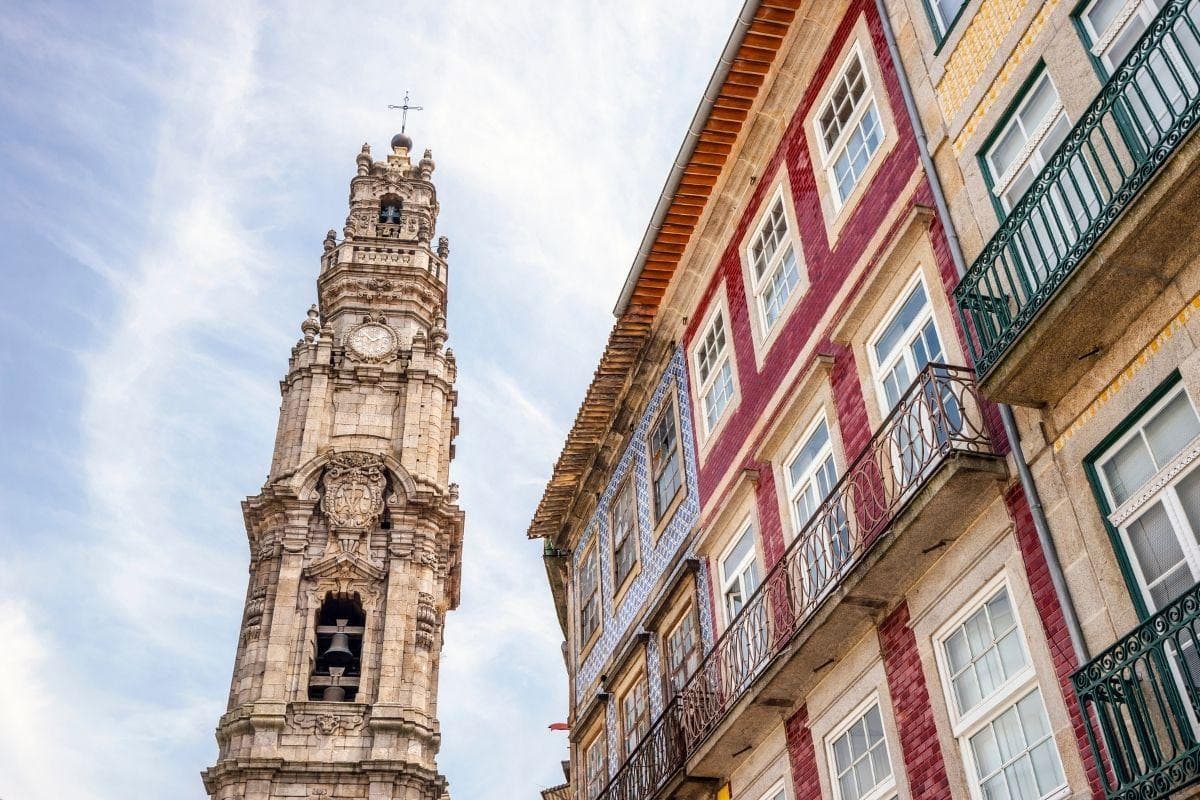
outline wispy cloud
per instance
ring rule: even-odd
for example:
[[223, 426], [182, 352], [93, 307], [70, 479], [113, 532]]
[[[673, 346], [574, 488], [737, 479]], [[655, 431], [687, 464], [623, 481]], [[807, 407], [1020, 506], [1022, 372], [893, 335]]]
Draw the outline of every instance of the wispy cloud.
[[398, 121], [385, 109], [409, 88], [426, 109], [409, 124], [419, 147], [433, 146], [442, 208], [440, 232], [451, 236], [451, 343], [459, 357], [462, 432], [455, 469], [468, 515], [462, 608], [449, 618], [442, 684], [443, 767], [459, 797], [508, 799], [556, 781], [565, 742], [544, 727], [566, 713], [560, 640], [537, 544], [523, 539], [526, 525], [611, 324], [609, 309], [736, 4], [734, 0], [673, 0], [624, 9], [520, 0], [502, 5], [450, 0], [421, 15], [397, 6], [359, 10], [333, 4], [177, 3], [113, 10], [53, 6], [0, 15], [1, 162], [0, 224], [9, 244], [12, 305], [0, 318], [0, 425], [5, 446], [0, 467], [0, 639], [26, 652], [0, 710], [0, 796], [18, 798], [202, 797], [197, 773], [216, 755], [210, 734], [224, 703], [245, 582], [246, 551], [237, 501], [258, 489], [270, 460], [280, 378], [313, 289], [323, 230], [341, 227], [354, 156], [364, 137], [381, 149]]

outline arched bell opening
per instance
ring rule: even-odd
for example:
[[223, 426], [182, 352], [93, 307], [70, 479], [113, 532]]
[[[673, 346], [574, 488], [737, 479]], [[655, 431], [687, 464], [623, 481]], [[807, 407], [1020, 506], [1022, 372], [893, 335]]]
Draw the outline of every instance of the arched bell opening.
[[309, 699], [336, 702], [351, 702], [356, 699], [361, 679], [362, 650], [366, 619], [361, 600], [358, 594], [335, 593], [327, 592], [316, 618], [316, 651], [313, 670], [309, 683]]
[[398, 195], [392, 194], [387, 194], [382, 197], [380, 202], [378, 222], [381, 224], [399, 224], [401, 220], [401, 216], [403, 207], [403, 201]]

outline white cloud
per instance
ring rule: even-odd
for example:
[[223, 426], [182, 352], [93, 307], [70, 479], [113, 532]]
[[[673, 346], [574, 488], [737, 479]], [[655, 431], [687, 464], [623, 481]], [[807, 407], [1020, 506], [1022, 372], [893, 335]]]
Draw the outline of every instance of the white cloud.
[[[222, 711], [245, 582], [246, 553], [237, 501], [257, 490], [269, 464], [280, 378], [313, 289], [323, 230], [341, 227], [354, 156], [365, 137], [380, 151], [398, 121], [385, 107], [409, 90], [425, 108], [409, 124], [419, 148], [433, 144], [442, 209], [441, 230], [452, 238], [451, 344], [459, 355], [462, 434], [455, 471], [467, 511], [463, 607], [449, 618], [440, 709], [444, 733], [442, 764], [458, 797], [510, 798], [559, 780], [565, 741], [544, 727], [566, 716], [560, 640], [537, 544], [524, 539], [526, 526], [609, 329], [609, 310], [734, 10], [733, 0], [712, 0], [712, 13], [699, 13], [691, 0], [636, 5], [616, 14], [606, 7], [535, 2], [488, 4], [456, 0], [420, 16], [401, 4], [364, 11], [334, 4], [171, 3], [132, 13], [91, 17], [65, 8], [0, 16], [0, 65], [20, 80], [0, 80], [0, 103], [30, 134], [0, 127], [11, 160], [0, 171], [14, 188], [0, 204], [0, 225], [19, 225], [41, 237], [39, 256], [99, 287], [91, 294], [45, 284], [44, 304], [88, 323], [77, 330], [51, 325], [43, 308], [5, 310], [0, 326], [14, 330], [44, 326], [63, 358], [43, 370], [65, 384], [79, 383], [78, 418], [33, 437], [50, 443], [54, 463], [68, 465], [79, 508], [27, 516], [43, 527], [11, 541], [12, 581], [0, 581], [0, 636], [30, 649], [19, 677], [38, 691], [8, 694], [0, 718], [0, 795], [13, 800], [139, 796], [202, 797], [198, 773], [215, 754], [210, 731]], [[41, 767], [66, 763], [52, 783], [34, 781]], [[54, 508], [57, 498], [30, 496], [24, 502]]]

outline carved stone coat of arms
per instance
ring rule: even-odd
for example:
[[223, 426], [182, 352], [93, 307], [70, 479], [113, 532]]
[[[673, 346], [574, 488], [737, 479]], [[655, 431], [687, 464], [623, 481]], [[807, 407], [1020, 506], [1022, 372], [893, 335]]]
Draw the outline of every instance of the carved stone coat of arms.
[[326, 470], [324, 477], [324, 491], [321, 501], [321, 507], [332, 527], [339, 528], [367, 529], [373, 527], [382, 514], [386, 481], [382, 459], [378, 456], [366, 453], [348, 453], [334, 456]]

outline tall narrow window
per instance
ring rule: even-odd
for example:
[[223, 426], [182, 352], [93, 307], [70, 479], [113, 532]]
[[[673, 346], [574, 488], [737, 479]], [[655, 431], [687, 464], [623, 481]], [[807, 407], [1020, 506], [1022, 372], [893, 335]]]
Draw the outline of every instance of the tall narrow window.
[[923, 283], [919, 279], [872, 341], [871, 354], [877, 382], [881, 390], [880, 399], [882, 413], [887, 414], [896, 406], [917, 375], [930, 363], [945, 362], [944, 352]]
[[363, 639], [365, 630], [365, 616], [359, 595], [335, 594], [331, 592], [326, 595], [316, 617], [314, 666], [309, 682], [308, 695], [310, 700], [339, 701], [355, 701], [360, 683]]
[[1190, 465], [1200, 444], [1200, 418], [1183, 386], [1176, 386], [1135, 422], [1134, 426], [1104, 452], [1096, 463], [1108, 506], [1113, 510], [1108, 519], [1119, 532], [1147, 608], [1152, 612], [1161, 608], [1200, 582], [1200, 470]]
[[742, 609], [746, 601], [757, 588], [761, 580], [756, 556], [753, 525], [747, 525], [742, 534], [737, 537], [719, 560], [719, 568], [722, 592], [727, 619], [732, 620]]
[[831, 505], [813, 527], [808, 524], [836, 485], [837, 475], [827, 421], [822, 416], [811, 428], [787, 463], [786, 480], [796, 536], [806, 538], [800, 552], [804, 567], [802, 585], [806, 600], [814, 600], [833, 584], [831, 580], [848, 561], [850, 554], [850, 532], [846, 513], [840, 504]]
[[700, 642], [694, 607], [689, 606], [668, 633], [666, 639], [667, 667], [668, 683], [672, 693], [678, 693], [698, 667], [700, 658]]
[[596, 544], [598, 537], [593, 530], [593, 540], [580, 562], [578, 582], [578, 594], [580, 621], [580, 650], [586, 649], [600, 628], [601, 616], [599, 549]]
[[781, 316], [788, 300], [800, 281], [795, 248], [793, 244], [784, 203], [784, 194], [780, 189], [760, 222], [750, 243], [748, 257], [751, 275], [752, 293], [755, 298], [763, 332], [769, 332]]
[[602, 724], [599, 730], [584, 746], [585, 789], [587, 800], [594, 800], [599, 797], [606, 785], [608, 779], [604, 728]]
[[985, 156], [993, 182], [994, 191], [1004, 211], [1009, 212], [1033, 183], [1036, 176], [1066, 137], [1070, 129], [1070, 123], [1049, 73], [1043, 72], [1035, 81], [1018, 104], [1006, 124], [997, 133]]
[[863, 711], [857, 712], [837, 730], [828, 744], [831, 776], [837, 800], [876, 800], [894, 789], [895, 785], [879, 704], [875, 700]]
[[628, 757], [645, 735], [649, 727], [649, 713], [648, 686], [644, 672], [639, 672], [620, 700], [621, 721], [624, 750], [624, 756]]
[[636, 505], [633, 482], [628, 476], [623, 481], [614, 496], [611, 515], [611, 531], [613, 542], [614, 583], [613, 588], [614, 593], [619, 593], [632, 573], [638, 561], [638, 534]]
[[1013, 609], [1007, 587], [1002, 586], [967, 608], [939, 639], [939, 665], [949, 701], [954, 734], [960, 742], [976, 791], [983, 797], [1003, 797], [1012, 800], [1040, 800], [1061, 791], [1066, 781], [1037, 680]]
[[840, 208], [863, 176], [883, 140], [883, 127], [868, 75], [864, 69], [860, 49], [856, 46], [844, 64], [826, 98], [817, 119], [819, 140], [827, 174], [836, 199], [836, 206]]
[[700, 339], [694, 354], [695, 368], [699, 383], [699, 391], [703, 416], [703, 430], [706, 435], [713, 431], [732, 399], [734, 388], [732, 355], [728, 343], [723, 309], [718, 306]]
[[654, 506], [654, 518], [656, 523], [663, 519], [675, 498], [682, 488], [683, 476], [681, 453], [672, 398], [665, 403], [662, 411], [650, 431], [649, 442], [649, 450]]

